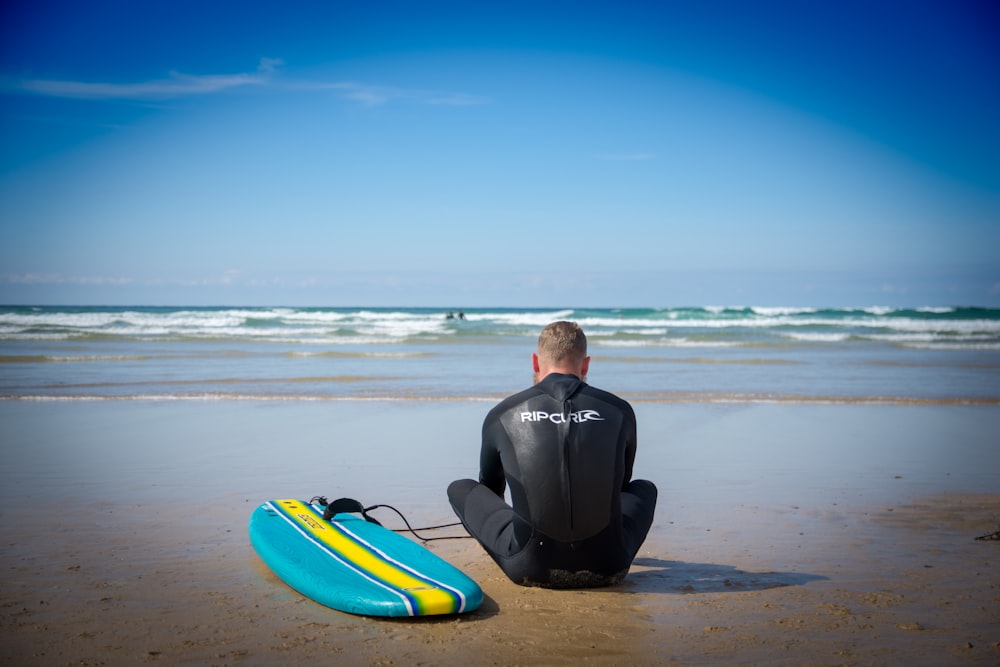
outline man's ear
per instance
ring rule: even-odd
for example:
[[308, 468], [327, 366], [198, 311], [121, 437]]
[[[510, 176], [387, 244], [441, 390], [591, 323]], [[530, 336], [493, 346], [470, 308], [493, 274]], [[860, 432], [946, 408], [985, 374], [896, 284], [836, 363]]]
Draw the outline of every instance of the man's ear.
[[532, 353], [531, 357], [532, 359], [532, 367], [534, 373], [539, 373], [540, 371], [539, 358], [537, 353]]
[[583, 359], [581, 366], [581, 377], [586, 377], [589, 371], [590, 357], [588, 356]]

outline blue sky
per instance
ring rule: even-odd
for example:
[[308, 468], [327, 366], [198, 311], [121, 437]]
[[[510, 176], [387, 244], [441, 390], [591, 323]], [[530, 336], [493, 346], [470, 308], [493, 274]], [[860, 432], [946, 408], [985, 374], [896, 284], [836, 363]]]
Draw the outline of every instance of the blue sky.
[[995, 2], [729, 2], [503, 3], [53, 2], [4, 3], [0, 33], [0, 303], [66, 304], [417, 306], [1000, 305], [1000, 9]]

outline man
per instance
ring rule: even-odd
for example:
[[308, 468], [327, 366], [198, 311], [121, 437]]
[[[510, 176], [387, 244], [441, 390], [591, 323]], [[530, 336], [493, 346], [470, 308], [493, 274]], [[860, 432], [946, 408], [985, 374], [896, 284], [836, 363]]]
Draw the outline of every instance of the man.
[[[531, 355], [536, 385], [502, 401], [488, 413], [483, 425], [479, 483], [469, 479], [454, 481], [448, 488], [448, 497], [458, 517], [512, 581], [521, 585], [560, 588], [594, 587], [615, 584], [623, 580], [652, 523], [657, 491], [651, 481], [630, 480], [636, 451], [636, 419], [627, 401], [585, 383], [590, 362], [584, 332], [576, 323], [561, 321], [548, 325], [539, 336], [537, 352]], [[508, 485], [513, 508], [507, 505], [503, 495]]]

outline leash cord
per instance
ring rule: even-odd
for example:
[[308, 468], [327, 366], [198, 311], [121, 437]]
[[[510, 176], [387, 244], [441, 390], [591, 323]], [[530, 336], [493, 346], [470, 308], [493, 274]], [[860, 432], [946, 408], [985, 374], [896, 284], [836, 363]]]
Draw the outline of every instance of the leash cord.
[[456, 522], [417, 528], [413, 528], [403, 514], [395, 507], [388, 505], [381, 504], [365, 508], [368, 511], [382, 508], [389, 509], [396, 513], [404, 523], [407, 529], [392, 529], [396, 532], [410, 532], [418, 539], [425, 542], [440, 540], [457, 539], [467, 539], [472, 537], [468, 534], [462, 535], [431, 537], [426, 537], [421, 535], [416, 531], [426, 531], [452, 527], [461, 526], [461, 522]]
[[[428, 531], [451, 527], [462, 526], [462, 522], [455, 522], [417, 528], [413, 528], [403, 514], [396, 507], [382, 504], [364, 507], [355, 500], [343, 499], [339, 502], [347, 500], [359, 509], [350, 511], [360, 511], [367, 521], [375, 521], [366, 515], [371, 510], [383, 508], [391, 510], [397, 514], [407, 527], [403, 529], [390, 529], [394, 532], [410, 532], [418, 539], [425, 542], [454, 539], [469, 539], [472, 535], [459, 535], [432, 537], [425, 537], [416, 531]], [[330, 504], [325, 496], [315, 496], [309, 503], [327, 508]]]

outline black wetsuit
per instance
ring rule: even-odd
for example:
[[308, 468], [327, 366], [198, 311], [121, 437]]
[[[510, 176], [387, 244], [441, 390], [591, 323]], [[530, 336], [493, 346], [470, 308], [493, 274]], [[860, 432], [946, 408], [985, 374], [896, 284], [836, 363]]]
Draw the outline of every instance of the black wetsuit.
[[[483, 427], [479, 483], [469, 479], [453, 482], [448, 489], [449, 500], [463, 523], [514, 583], [551, 587], [588, 587], [615, 584], [624, 578], [651, 525], [658, 490], [650, 481], [630, 479], [636, 451], [636, 420], [631, 406], [621, 398], [588, 385], [575, 376], [553, 373], [531, 388], [505, 399], [487, 415]], [[504, 489], [509, 484], [513, 509], [504, 502]]]

